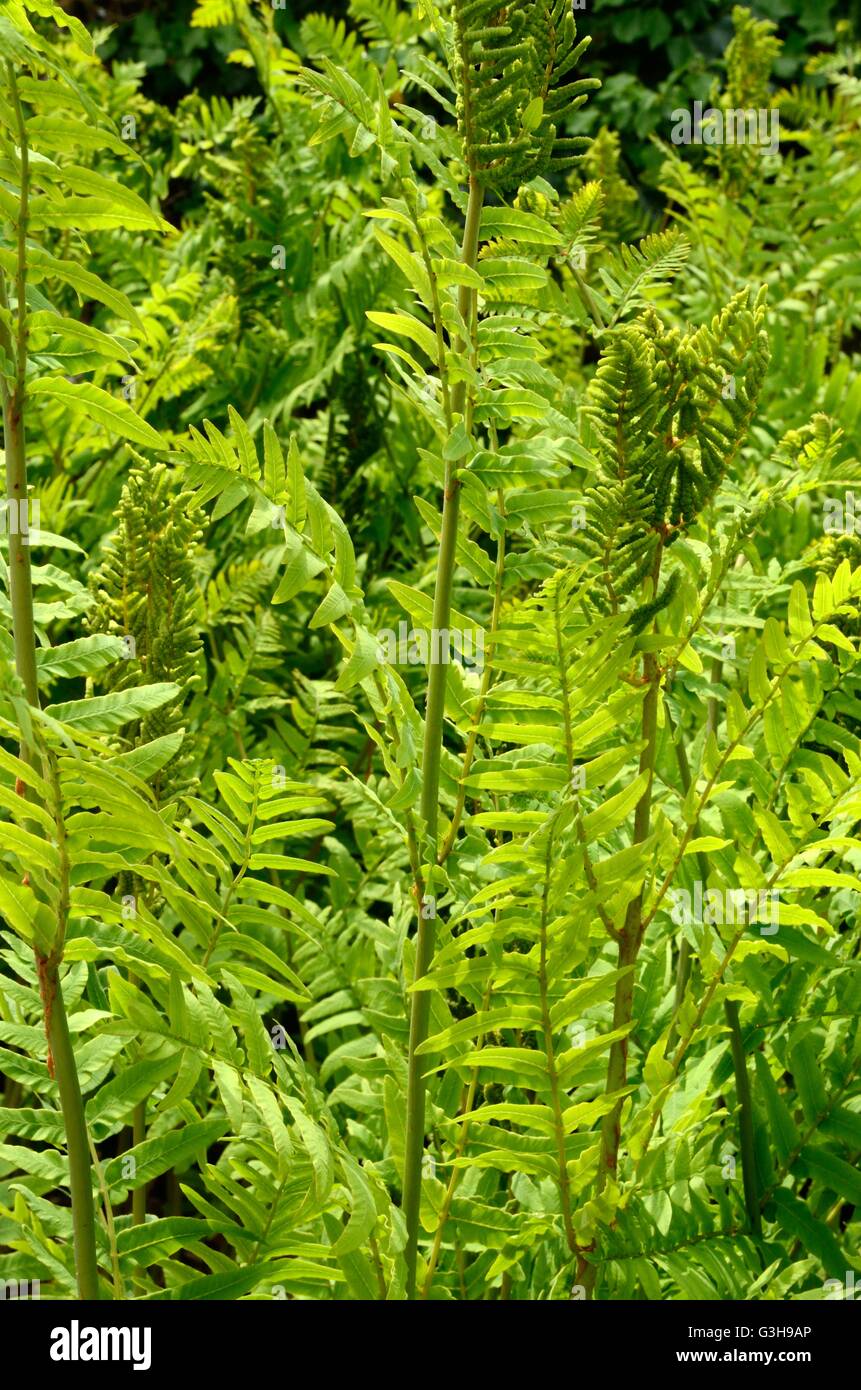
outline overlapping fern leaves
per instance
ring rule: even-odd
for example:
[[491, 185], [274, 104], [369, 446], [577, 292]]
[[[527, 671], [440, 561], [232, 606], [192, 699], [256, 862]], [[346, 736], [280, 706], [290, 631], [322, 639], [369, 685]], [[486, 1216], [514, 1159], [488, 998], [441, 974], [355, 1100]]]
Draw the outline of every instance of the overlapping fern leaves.
[[[400, 1299], [407, 1288], [403, 1213], [410, 996], [429, 997], [429, 1035], [416, 1052], [428, 1083], [416, 1290], [440, 1298], [811, 1298], [859, 1264], [858, 871], [861, 864], [861, 568], [853, 535], [806, 548], [824, 491], [855, 479], [860, 394], [853, 347], [855, 91], [845, 82], [834, 99], [782, 94], [800, 136], [778, 165], [726, 157], [706, 170], [670, 155], [662, 181], [684, 227], [646, 236], [606, 134], [569, 187], [560, 186], [582, 146], [567, 128], [591, 81], [572, 76], [583, 51], [566, 1], [397, 8], [387, 0], [353, 0], [354, 29], [308, 20], [306, 68], [246, 6], [200, 5], [196, 23], [244, 23], [242, 61], [260, 77], [258, 102], [197, 101], [157, 117], [126, 203], [151, 233], [168, 234], [147, 198], [195, 179], [200, 199], [171, 241], [130, 244], [116, 208], [84, 208], [91, 272], [63, 252], [64, 168], [132, 160], [103, 111], [118, 111], [114, 80], [62, 42], [52, 57], [26, 28], [0, 31], [10, 61], [72, 72], [69, 142], [46, 119], [47, 82], [22, 79], [34, 148], [50, 160], [30, 248], [31, 458], [50, 522], [33, 565], [42, 712], [27, 705], [0, 633], [0, 910], [4, 925], [0, 990], [0, 1274], [74, 1296], [68, 1146], [45, 1034], [44, 962], [57, 965], [94, 1147], [98, 1287], [103, 1296]], [[483, 639], [483, 665], [449, 669], [435, 851], [429, 864], [420, 807], [425, 666], [391, 659], [382, 631], [428, 625], [446, 469], [460, 491], [451, 624]], [[766, 100], [770, 33], [739, 15], [725, 100]], [[701, 892], [778, 894], [775, 920], [675, 909]], [[470, 265], [460, 258], [465, 170], [487, 194]], [[415, 989], [415, 923], [434, 913], [439, 950]], [[3, 180], [21, 181], [20, 145], [7, 129]], [[198, 780], [162, 785], [180, 748]], [[143, 465], [106, 438], [106, 423], [154, 460]], [[100, 571], [95, 540], [116, 522], [121, 530]], [[376, 501], [374, 517], [356, 517], [357, 477]], [[76, 313], [75, 292], [93, 296], [97, 323]], [[78, 544], [91, 555], [91, 589], [78, 578]], [[141, 380], [131, 400], [118, 389], [130, 367]], [[5, 190], [1, 210], [14, 231], [16, 195]]]

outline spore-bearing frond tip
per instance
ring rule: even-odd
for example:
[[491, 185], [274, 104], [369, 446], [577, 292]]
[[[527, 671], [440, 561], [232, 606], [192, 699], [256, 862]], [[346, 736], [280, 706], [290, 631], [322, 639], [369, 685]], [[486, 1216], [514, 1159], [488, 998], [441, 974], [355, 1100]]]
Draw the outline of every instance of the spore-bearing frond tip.
[[589, 141], [560, 134], [568, 118], [586, 101], [589, 91], [601, 85], [596, 79], [584, 78], [559, 85], [572, 72], [590, 39], [577, 40], [576, 26], [568, 0], [513, 0], [502, 6], [495, 0], [450, 0], [455, 33], [451, 61], [458, 94], [458, 121], [470, 176], [486, 189], [502, 194], [535, 177], [571, 166]]
[[[596, 592], [596, 606], [603, 607], [604, 597], [634, 594], [650, 573], [657, 546], [670, 547], [710, 503], [747, 437], [769, 362], [764, 293], [745, 288], [711, 322], [686, 333], [665, 324], [653, 308], [610, 334], [586, 398], [584, 411], [600, 463], [593, 485], [586, 493], [586, 519], [576, 538], [579, 548], [592, 556], [603, 578]], [[669, 587], [633, 611], [632, 619], [638, 632], [672, 599]]]

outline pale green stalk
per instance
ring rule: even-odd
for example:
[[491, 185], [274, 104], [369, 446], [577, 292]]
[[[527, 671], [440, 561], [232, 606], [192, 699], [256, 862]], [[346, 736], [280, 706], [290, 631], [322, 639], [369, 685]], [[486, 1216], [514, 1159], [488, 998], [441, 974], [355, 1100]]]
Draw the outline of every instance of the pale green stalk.
[[[427, 990], [416, 990], [412, 995], [408, 1063], [408, 1083], [404, 1169], [403, 1207], [407, 1228], [407, 1298], [415, 1298], [421, 1186], [421, 1171], [425, 1132], [425, 1062], [416, 1051], [427, 1038], [431, 996]], [[427, 862], [433, 864], [437, 857], [440, 769], [448, 665], [441, 660], [429, 665], [428, 688], [422, 761], [422, 792], [420, 808], [426, 834]], [[432, 623], [436, 634], [448, 630], [458, 531], [460, 484], [455, 463], [448, 461], [445, 469], [443, 515], [437, 563]], [[474, 176], [471, 180], [461, 259], [467, 267], [474, 268], [477, 258], [483, 189]], [[434, 950], [434, 917], [424, 917], [419, 906], [414, 981], [420, 981], [429, 970]], [[461, 286], [458, 306], [467, 330], [471, 331], [476, 308], [476, 290]], [[452, 391], [452, 414], [466, 418], [468, 413], [466, 381], [459, 380]], [[470, 345], [463, 341], [457, 345], [463, 353]]]

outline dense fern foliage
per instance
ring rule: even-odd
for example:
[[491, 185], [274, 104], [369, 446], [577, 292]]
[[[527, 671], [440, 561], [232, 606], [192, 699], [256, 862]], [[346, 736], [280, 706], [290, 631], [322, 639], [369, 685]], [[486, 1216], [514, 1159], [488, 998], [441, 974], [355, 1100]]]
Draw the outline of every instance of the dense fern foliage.
[[851, 31], [801, 64], [770, 22], [736, 6], [710, 93], [713, 119], [753, 108], [779, 112], [780, 143], [672, 142], [671, 99], [631, 171], [595, 75], [588, 17], [563, 0], [349, 0], [344, 18], [314, 11], [284, 24], [271, 4], [199, 0], [192, 23], [236, 74], [235, 99], [193, 85], [177, 104], [160, 105], [108, 30], [82, 24], [52, 0], [0, 0], [0, 374], [6, 478], [0, 565], [0, 1281], [60, 1299], [814, 1300], [847, 1296], [861, 1270], [861, 308], [861, 89]]

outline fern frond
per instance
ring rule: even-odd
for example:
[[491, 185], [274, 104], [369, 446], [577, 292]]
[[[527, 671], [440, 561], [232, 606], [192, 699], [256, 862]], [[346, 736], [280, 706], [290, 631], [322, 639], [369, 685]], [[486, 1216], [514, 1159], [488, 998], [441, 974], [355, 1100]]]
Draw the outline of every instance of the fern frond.
[[454, 35], [451, 61], [458, 92], [458, 118], [468, 170], [481, 186], [502, 193], [540, 174], [549, 174], [570, 167], [588, 142], [585, 138], [563, 136], [564, 123], [586, 101], [588, 92], [601, 84], [595, 78], [566, 81], [590, 40], [576, 41], [576, 27], [568, 0], [514, 0], [503, 6], [496, 0], [451, 0]]
[[650, 289], [675, 276], [684, 265], [689, 255], [689, 243], [675, 228], [665, 232], [651, 234], [636, 245], [621, 245], [617, 253], [613, 253], [608, 264], [600, 266], [600, 274], [615, 306], [610, 323], [611, 327], [628, 313], [640, 307], [648, 301]]
[[[199, 601], [193, 556], [201, 535], [199, 514], [191, 504], [191, 494], [178, 489], [165, 465], [143, 463], [130, 473], [118, 507], [118, 528], [99, 567], [89, 582], [96, 602], [88, 620], [91, 630], [120, 637], [125, 645], [125, 660], [93, 678], [100, 689], [111, 691], [126, 690], [145, 682], [170, 682], [180, 689], [175, 699], [143, 717], [132, 737], [133, 747], [176, 732], [181, 728], [183, 703], [200, 679]], [[153, 786], [162, 798], [183, 784], [194, 752], [187, 747], [156, 773]]]
[[[694, 521], [714, 495], [747, 435], [769, 359], [764, 323], [764, 297], [745, 290], [706, 326], [684, 332], [664, 326], [654, 310], [611, 334], [586, 397], [585, 413], [596, 442], [601, 465], [594, 486], [587, 491], [586, 524], [577, 542], [592, 555], [601, 576], [601, 602], [616, 612], [624, 595], [632, 594], [649, 574], [658, 545], [667, 546]], [[654, 594], [632, 619], [638, 625], [656, 614]], [[660, 601], [662, 608], [670, 601], [673, 591], [665, 589]]]

